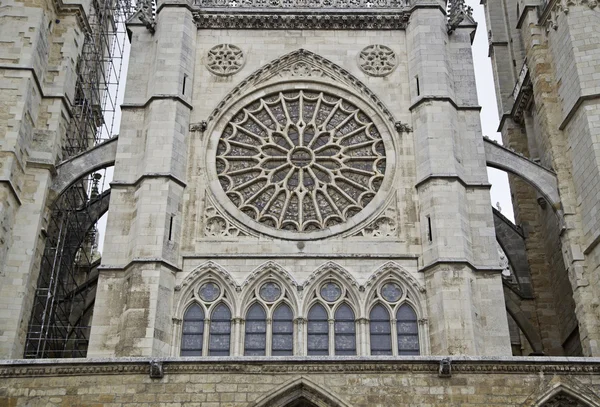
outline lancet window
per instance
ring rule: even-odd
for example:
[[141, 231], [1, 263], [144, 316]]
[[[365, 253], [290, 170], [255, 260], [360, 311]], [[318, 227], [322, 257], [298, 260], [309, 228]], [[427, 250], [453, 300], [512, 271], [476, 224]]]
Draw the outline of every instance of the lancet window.
[[249, 356], [292, 356], [294, 352], [294, 339], [293, 312], [288, 302], [288, 294], [281, 284], [275, 281], [266, 281], [255, 288], [252, 293], [251, 299], [253, 303], [248, 309], [245, 316], [244, 355]]
[[[186, 308], [183, 318], [181, 345], [181, 356], [229, 356], [231, 347], [231, 323], [232, 315], [230, 307], [226, 302], [225, 293], [217, 283], [211, 281], [200, 285], [194, 292], [194, 301]], [[211, 318], [206, 318], [207, 314]]]
[[347, 301], [350, 301], [349, 295], [343, 286], [332, 280], [322, 283], [313, 294], [315, 302], [309, 309], [307, 320], [307, 355], [357, 355], [356, 338], [356, 322], [355, 313]]
[[400, 285], [393, 281], [387, 281], [377, 289], [374, 302], [369, 314], [370, 326], [370, 355], [420, 355], [418, 323], [417, 315], [413, 307], [407, 302], [407, 293]]
[[[382, 355], [394, 356], [417, 355], [421, 353], [418, 318], [414, 300], [400, 283], [394, 280], [388, 280], [376, 286], [368, 297], [362, 312], [359, 307], [358, 293], [354, 294], [339, 281], [334, 279], [318, 282], [306, 296], [307, 305], [305, 317], [294, 308], [295, 300], [286, 285], [279, 281], [269, 279], [255, 284], [240, 300], [250, 305], [240, 308], [239, 328], [232, 329], [233, 302], [218, 281], [202, 282], [194, 292], [194, 300], [187, 305], [183, 314], [180, 356], [227, 356], [235, 354], [249, 356], [285, 356], [302, 355], [315, 356]], [[357, 330], [357, 321], [360, 315], [364, 315], [368, 324], [365, 330]], [[363, 343], [367, 346], [359, 350], [358, 343]]]

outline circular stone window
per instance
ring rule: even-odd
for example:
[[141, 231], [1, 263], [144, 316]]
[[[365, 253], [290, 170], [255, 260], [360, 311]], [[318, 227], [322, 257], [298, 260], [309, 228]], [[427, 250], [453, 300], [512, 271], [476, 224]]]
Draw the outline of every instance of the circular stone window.
[[[266, 234], [289, 239], [305, 239], [325, 237], [342, 231], [365, 219], [372, 211], [365, 211], [383, 185], [390, 159], [386, 151], [392, 145], [388, 137], [384, 142], [380, 129], [384, 123], [369, 108], [362, 109], [345, 97], [310, 89], [308, 84], [307, 89], [280, 91], [240, 104], [214, 134], [218, 139], [215, 155], [216, 179], [212, 186], [217, 196], [226, 197], [225, 208], [244, 223]], [[369, 207], [378, 205], [384, 200], [380, 198]]]

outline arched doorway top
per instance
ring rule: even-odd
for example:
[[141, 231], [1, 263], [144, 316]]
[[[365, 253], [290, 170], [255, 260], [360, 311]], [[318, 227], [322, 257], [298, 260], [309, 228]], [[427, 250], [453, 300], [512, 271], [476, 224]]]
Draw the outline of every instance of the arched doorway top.
[[298, 377], [269, 392], [257, 400], [251, 407], [304, 407], [308, 406], [313, 407], [351, 407], [350, 405], [342, 401], [338, 397], [311, 381], [305, 377]]

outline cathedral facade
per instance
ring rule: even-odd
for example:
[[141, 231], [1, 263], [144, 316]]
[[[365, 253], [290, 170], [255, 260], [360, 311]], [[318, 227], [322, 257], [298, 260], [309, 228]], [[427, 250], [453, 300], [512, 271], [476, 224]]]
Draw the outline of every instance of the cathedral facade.
[[[15, 39], [24, 15], [36, 49], [22, 45], [18, 59], [4, 58], [3, 77], [19, 84], [6, 98], [4, 164], [14, 169], [5, 173], [0, 288], [9, 312], [0, 314], [0, 405], [20, 405], [311, 406], [424, 405], [600, 406], [598, 217], [600, 166], [595, 92], [584, 77], [600, 50], [575, 36], [574, 21], [598, 21], [598, 10], [590, 4], [573, 5], [567, 14], [558, 5], [487, 2], [486, 7], [505, 147], [482, 137], [471, 48], [477, 25], [464, 1], [398, 0], [206, 0], [193, 2], [169, 0], [141, 3], [125, 22], [131, 50], [119, 135], [89, 144], [72, 154], [62, 146], [73, 130], [74, 107], [94, 93], [76, 87], [89, 73], [77, 62], [96, 32], [83, 28], [96, 5], [9, 3], [5, 35]], [[491, 208], [487, 166], [510, 172], [518, 226]], [[109, 211], [102, 259], [83, 257], [92, 223]], [[76, 190], [81, 178], [114, 164], [110, 189], [98, 191], [98, 176]], [[573, 49], [581, 65], [551, 59], [553, 49]], [[549, 8], [558, 28], [545, 31], [537, 12]], [[561, 92], [562, 67], [565, 87], [578, 82], [582, 95]], [[563, 26], [573, 43], [554, 45]], [[88, 234], [79, 236], [66, 230], [76, 224]], [[570, 126], [576, 126], [577, 139], [568, 145]], [[59, 212], [57, 202], [77, 202]], [[68, 67], [54, 76], [57, 61]]]

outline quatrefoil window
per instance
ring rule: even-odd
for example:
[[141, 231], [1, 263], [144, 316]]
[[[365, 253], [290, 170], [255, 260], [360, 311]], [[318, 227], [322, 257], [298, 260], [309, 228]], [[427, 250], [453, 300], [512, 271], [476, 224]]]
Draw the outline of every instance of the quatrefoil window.
[[219, 183], [229, 199], [245, 214], [254, 220], [270, 228], [299, 232], [319, 231], [345, 222], [357, 214], [374, 198], [382, 183], [386, 169], [386, 152], [379, 130], [366, 114], [345, 98], [311, 90], [282, 91], [260, 98], [240, 109], [226, 125], [218, 143], [216, 155], [216, 167]]

